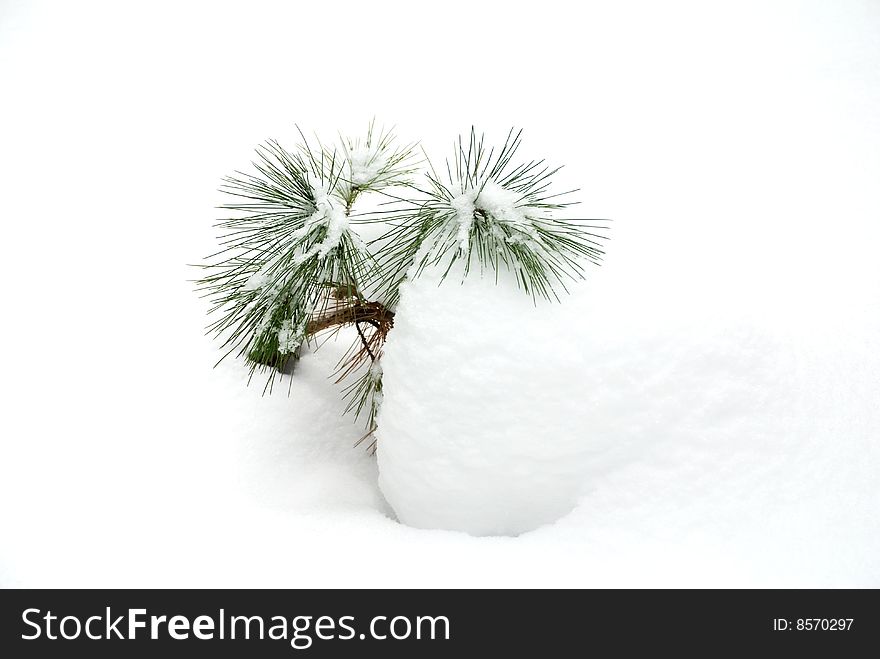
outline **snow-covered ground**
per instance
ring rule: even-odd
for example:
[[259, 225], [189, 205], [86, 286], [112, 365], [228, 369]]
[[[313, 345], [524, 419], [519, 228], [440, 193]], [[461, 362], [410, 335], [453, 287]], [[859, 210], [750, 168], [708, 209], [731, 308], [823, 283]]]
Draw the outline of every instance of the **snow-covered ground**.
[[[450, 2], [430, 16], [413, 3], [56, 3], [5, 2], [0, 8], [0, 64], [3, 86], [0, 133], [4, 300], [0, 340], [4, 356], [0, 462], [0, 586], [880, 586], [880, 4], [849, 1], [833, 3], [741, 2], [727, 3], [480, 4]], [[202, 335], [205, 305], [192, 294], [188, 264], [211, 252], [218, 179], [249, 162], [253, 146], [269, 136], [292, 144], [295, 122], [326, 135], [360, 130], [373, 114], [442, 159], [456, 134], [474, 124], [501, 138], [511, 124], [524, 127], [525, 153], [567, 165], [559, 185], [580, 187], [584, 215], [615, 218], [607, 260], [559, 311], [579, 328], [584, 371], [567, 388], [580, 402], [576, 420], [594, 449], [578, 507], [557, 522], [512, 539], [413, 529], [394, 522], [377, 486], [376, 460], [352, 445], [362, 430], [342, 415], [338, 389], [328, 377], [344, 345], [330, 344], [304, 357], [291, 384], [264, 398], [239, 363], [213, 367], [218, 347]]]

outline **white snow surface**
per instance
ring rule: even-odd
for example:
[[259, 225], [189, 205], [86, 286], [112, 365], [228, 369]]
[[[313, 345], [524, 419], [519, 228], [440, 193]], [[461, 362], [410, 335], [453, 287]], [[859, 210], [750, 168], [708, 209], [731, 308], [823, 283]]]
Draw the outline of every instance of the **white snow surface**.
[[[589, 3], [547, 2], [529, 16], [456, 0], [413, 33], [411, 3], [255, 3], [242, 4], [136, 3], [5, 3], [0, 10], [0, 64], [5, 85], [0, 158], [4, 227], [3, 413], [0, 417], [0, 586], [422, 587], [487, 586], [833, 586], [880, 587], [880, 229], [880, 53], [880, 6], [874, 2]], [[474, 426], [475, 400], [466, 402], [458, 422], [433, 409], [401, 412], [407, 359], [421, 370], [466, 350], [475, 359], [418, 386], [448, 410], [457, 378], [471, 388], [482, 370], [487, 415], [506, 405], [491, 386], [521, 376], [533, 398], [517, 413], [528, 427], [545, 404], [548, 428], [589, 445], [576, 462], [582, 486], [573, 509], [556, 521], [511, 538], [408, 527], [396, 521], [378, 486], [377, 460], [353, 445], [364, 431], [346, 418], [331, 373], [352, 334], [303, 356], [295, 377], [264, 397], [260, 379], [245, 387], [247, 368], [230, 361], [213, 368], [221, 349], [203, 335], [206, 304], [192, 293], [193, 261], [216, 250], [213, 229], [221, 177], [246, 166], [256, 144], [272, 136], [291, 148], [299, 137], [293, 122], [322, 135], [351, 134], [374, 114], [442, 162], [455, 135], [474, 124], [496, 142], [512, 123], [525, 128], [523, 156], [564, 164], [556, 189], [582, 188], [572, 214], [615, 219], [606, 263], [547, 314], [491, 338], [466, 317], [450, 328], [421, 326], [431, 315], [428, 294], [399, 319], [387, 346], [385, 413], [401, 426], [417, 413], [442, 425]], [[290, 25], [325, 25], [333, 21], [335, 47], [327, 50], [322, 30], [299, 30], [296, 51], [323, 53], [295, 85], [290, 82]], [[380, 75], [337, 77], [359, 57], [362, 36], [389, 32], [395, 39], [370, 39], [370, 61], [396, 63]], [[466, 49], [428, 48], [458, 30], [464, 13], [472, 24], [502, 22]], [[453, 93], [422, 95], [423, 80], [456, 71]], [[503, 51], [508, 64], [483, 77], [464, 74]], [[438, 315], [447, 303], [459, 284], [449, 279], [436, 294]], [[441, 337], [448, 339], [414, 355], [416, 336]], [[526, 75], [541, 92], [512, 95]], [[238, 88], [267, 90], [264, 103]], [[529, 39], [529, 49], [509, 48], [518, 36]], [[477, 297], [481, 284], [468, 282], [463, 293]], [[517, 350], [543, 361], [514, 360]]]

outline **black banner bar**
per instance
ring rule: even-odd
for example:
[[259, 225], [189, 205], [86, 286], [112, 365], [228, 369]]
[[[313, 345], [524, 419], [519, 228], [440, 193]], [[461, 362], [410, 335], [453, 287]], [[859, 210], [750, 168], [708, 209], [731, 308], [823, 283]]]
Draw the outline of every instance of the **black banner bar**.
[[880, 598], [876, 590], [430, 590], [0, 590], [0, 657], [124, 657], [137, 656], [188, 657], [216, 654], [245, 657], [348, 656], [454, 656], [458, 651], [539, 652], [559, 656], [610, 648], [617, 654], [646, 649], [704, 652], [737, 649], [750, 652], [818, 650], [836, 653], [880, 648]]

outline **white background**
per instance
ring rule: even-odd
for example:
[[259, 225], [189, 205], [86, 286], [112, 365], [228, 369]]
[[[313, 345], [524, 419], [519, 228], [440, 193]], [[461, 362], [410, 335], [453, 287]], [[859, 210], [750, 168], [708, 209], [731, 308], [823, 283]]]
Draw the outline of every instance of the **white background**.
[[[0, 456], [0, 585], [34, 586], [620, 586], [789, 585], [880, 586], [880, 446], [880, 265], [880, 2], [585, 3], [557, 2], [24, 3], [0, 3], [0, 214], [2, 218], [2, 452]], [[212, 370], [218, 348], [203, 335], [205, 305], [192, 293], [190, 264], [211, 252], [219, 179], [250, 162], [253, 147], [270, 136], [292, 145], [295, 123], [332, 138], [336, 130], [359, 131], [373, 115], [442, 160], [453, 137], [473, 124], [498, 138], [511, 124], [525, 128], [526, 151], [566, 165], [561, 182], [580, 187], [584, 214], [616, 220], [607, 262], [594, 278], [609, 336], [630, 340], [629, 355], [650, 351], [639, 339], [647, 328], [684, 326], [696, 345], [744, 325], [797, 354], [775, 389], [762, 380], [760, 400], [796, 397], [791, 423], [749, 424], [750, 410], [742, 410], [745, 458], [730, 463], [718, 452], [705, 479], [740, 484], [716, 497], [705, 483], [665, 499], [674, 472], [628, 470], [559, 524], [518, 538], [484, 538], [404, 528], [385, 516], [372, 459], [350, 448], [359, 429], [338, 415], [337, 390], [326, 379], [334, 354], [309, 356], [290, 394], [262, 398], [234, 363]], [[663, 390], [671, 409], [687, 409], [673, 382]]]

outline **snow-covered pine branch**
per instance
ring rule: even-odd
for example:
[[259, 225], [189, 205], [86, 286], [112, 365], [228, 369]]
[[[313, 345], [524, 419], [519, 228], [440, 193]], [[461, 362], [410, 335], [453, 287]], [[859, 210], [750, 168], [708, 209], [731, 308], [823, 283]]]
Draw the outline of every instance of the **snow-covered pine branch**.
[[[340, 137], [339, 146], [313, 145], [304, 137], [293, 152], [272, 141], [258, 149], [253, 173], [227, 177], [223, 190], [237, 199], [223, 206], [234, 215], [219, 222], [221, 250], [210, 257], [198, 285], [213, 300], [211, 332], [221, 338], [224, 353], [246, 358], [252, 370], [268, 370], [267, 387], [298, 358], [301, 347], [319, 333], [350, 324], [358, 335], [337, 374], [339, 380], [354, 378], [343, 391], [355, 416], [365, 413], [367, 430], [373, 431], [382, 398], [382, 347], [393, 325], [402, 282], [418, 278], [427, 268], [442, 268], [441, 282], [459, 264], [461, 276], [493, 276], [505, 271], [512, 273], [517, 286], [532, 298], [558, 299], [569, 282], [583, 277], [586, 263], [601, 261], [604, 222], [558, 218], [555, 214], [573, 204], [549, 189], [554, 170], [541, 161], [515, 162], [522, 134], [511, 130], [498, 150], [488, 148], [472, 128], [467, 140], [460, 137], [442, 178], [430, 163], [420, 183], [413, 180], [421, 165], [413, 143], [401, 145], [390, 131], [378, 130], [371, 121], [363, 138]], [[387, 202], [381, 210], [358, 214], [355, 202], [366, 193], [379, 193]], [[370, 222], [386, 226], [384, 234], [366, 244], [359, 234], [358, 224]]]

